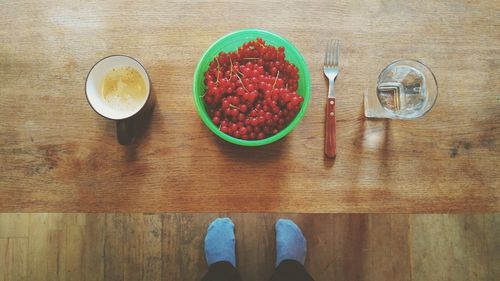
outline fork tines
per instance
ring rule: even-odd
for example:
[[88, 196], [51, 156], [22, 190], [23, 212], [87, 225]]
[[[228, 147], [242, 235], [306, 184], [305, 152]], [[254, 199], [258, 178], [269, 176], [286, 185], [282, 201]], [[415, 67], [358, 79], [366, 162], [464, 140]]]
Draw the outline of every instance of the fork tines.
[[339, 59], [339, 40], [333, 39], [328, 41], [325, 56], [324, 66], [327, 67], [338, 67]]

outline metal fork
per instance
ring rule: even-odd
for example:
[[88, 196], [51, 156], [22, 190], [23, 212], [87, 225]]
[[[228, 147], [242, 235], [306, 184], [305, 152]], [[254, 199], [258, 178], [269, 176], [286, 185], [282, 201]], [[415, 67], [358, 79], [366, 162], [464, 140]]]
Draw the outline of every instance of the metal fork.
[[334, 158], [336, 155], [336, 124], [335, 101], [334, 81], [337, 76], [339, 72], [339, 40], [330, 40], [327, 44], [325, 55], [324, 66], [324, 72], [325, 76], [329, 79], [329, 84], [325, 118], [325, 155], [330, 158]]

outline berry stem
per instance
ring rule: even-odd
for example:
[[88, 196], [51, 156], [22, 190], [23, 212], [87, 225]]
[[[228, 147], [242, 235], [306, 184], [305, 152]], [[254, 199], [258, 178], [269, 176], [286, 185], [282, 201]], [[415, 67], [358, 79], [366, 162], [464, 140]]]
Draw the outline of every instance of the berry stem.
[[243, 72], [242, 74], [237, 68], [234, 68], [231, 57], [229, 58], [230, 60], [231, 68], [231, 72], [230, 77], [232, 77], [233, 70], [234, 71], [238, 73], [243, 76]]
[[279, 71], [278, 69], [276, 77], [273, 84], [272, 89], [274, 90], [277, 80], [279, 76]]
[[244, 76], [244, 74], [238, 70], [236, 69], [235, 68], [236, 73], [235, 74], [237, 73], [241, 75], [242, 76]]
[[217, 77], [216, 84], [220, 83], [219, 82], [220, 65], [219, 61], [217, 57], [215, 57], [215, 59], [217, 63]]
[[230, 72], [230, 76], [229, 76], [231, 79], [233, 72], [233, 65], [231, 57], [229, 57], [230, 61], [230, 67], [231, 65], [230, 69], [231, 71]]
[[245, 86], [243, 82], [240, 77], [236, 74], [236, 75], [239, 80], [241, 84], [241, 85], [246, 92], [248, 92], [248, 91]]

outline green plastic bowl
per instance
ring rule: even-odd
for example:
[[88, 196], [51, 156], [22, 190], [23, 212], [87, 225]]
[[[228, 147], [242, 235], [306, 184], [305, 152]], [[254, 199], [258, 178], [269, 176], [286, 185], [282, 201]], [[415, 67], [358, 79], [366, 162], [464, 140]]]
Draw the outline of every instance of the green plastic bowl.
[[[211, 131], [221, 138], [227, 141], [238, 145], [247, 146], [259, 146], [269, 144], [282, 138], [293, 130], [303, 117], [310, 100], [311, 84], [309, 71], [306, 63], [303, 57], [297, 49], [286, 39], [276, 34], [267, 31], [256, 29], [244, 29], [226, 35], [220, 38], [207, 49], [198, 63], [194, 73], [193, 86], [193, 92], [196, 108], [202, 120]], [[257, 38], [258, 37], [262, 38], [267, 43], [277, 47], [281, 46], [285, 47], [285, 59], [296, 66], [299, 70], [299, 77], [297, 93], [303, 97], [305, 97], [300, 110], [293, 120], [282, 130], [275, 135], [261, 140], [244, 140], [233, 137], [224, 133], [213, 123], [206, 110], [202, 97], [206, 87], [204, 84], [204, 74], [208, 68], [211, 61], [221, 52], [227, 52], [234, 51], [244, 43]]]

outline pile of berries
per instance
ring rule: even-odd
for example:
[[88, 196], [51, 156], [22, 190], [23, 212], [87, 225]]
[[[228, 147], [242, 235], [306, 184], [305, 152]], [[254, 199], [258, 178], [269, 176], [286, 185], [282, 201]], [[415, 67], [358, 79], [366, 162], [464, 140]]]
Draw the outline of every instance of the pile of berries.
[[284, 47], [277, 48], [266, 44], [262, 38], [245, 43], [234, 52], [225, 53], [221, 52], [211, 63], [204, 75], [206, 88], [203, 98], [207, 111], [213, 122], [223, 132], [234, 137], [247, 140], [263, 139], [276, 134], [290, 123], [298, 112], [304, 99], [297, 94], [298, 82], [298, 69], [292, 64], [285, 60]]

